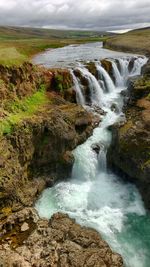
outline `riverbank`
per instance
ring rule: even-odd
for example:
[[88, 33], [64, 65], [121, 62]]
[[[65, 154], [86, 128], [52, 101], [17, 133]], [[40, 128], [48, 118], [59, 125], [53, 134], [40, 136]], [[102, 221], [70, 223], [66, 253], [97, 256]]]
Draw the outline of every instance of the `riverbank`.
[[4, 27], [0, 26], [0, 63], [6, 66], [10, 66], [23, 64], [26, 61], [31, 61], [32, 56], [51, 48], [52, 49], [60, 47], [63, 47], [67, 45], [75, 44], [80, 44], [89, 42], [104, 41], [111, 34], [102, 32], [103, 33], [97, 32], [81, 31], [57, 30], [32, 28], [16, 27]]
[[142, 54], [149, 56], [150, 56], [150, 28], [141, 29], [135, 30], [134, 30], [124, 34], [120, 34], [116, 36], [109, 38], [105, 41], [104, 42], [104, 47], [110, 49], [117, 51], [128, 52]]

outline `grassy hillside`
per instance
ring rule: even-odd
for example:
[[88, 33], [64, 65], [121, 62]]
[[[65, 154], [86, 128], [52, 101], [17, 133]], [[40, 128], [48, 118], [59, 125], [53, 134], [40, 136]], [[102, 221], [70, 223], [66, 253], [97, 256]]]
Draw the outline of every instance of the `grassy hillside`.
[[127, 33], [118, 35], [114, 37], [108, 39], [105, 43], [105, 47], [106, 47], [117, 50], [124, 51], [133, 52], [137, 53], [146, 54], [150, 55], [150, 28], [144, 28], [142, 29], [134, 30]]
[[30, 58], [31, 56], [48, 48], [52, 48], [61, 47], [68, 44], [76, 43], [80, 43], [92, 41], [104, 41], [109, 35], [109, 33], [102, 32], [82, 31], [68, 31], [43, 29], [33, 28], [11, 27], [0, 27], [0, 63], [6, 65], [19, 64]]
[[30, 38], [34, 38], [57, 39], [63, 39], [68, 38], [66, 39], [83, 38], [98, 38], [102, 36], [102, 35], [106, 36], [110, 35], [109, 33], [101, 31], [101, 32], [88, 31], [60, 30], [48, 29], [34, 28], [14, 27], [2, 27], [1, 25], [0, 30], [0, 39], [12, 39], [16, 38], [17, 39]]

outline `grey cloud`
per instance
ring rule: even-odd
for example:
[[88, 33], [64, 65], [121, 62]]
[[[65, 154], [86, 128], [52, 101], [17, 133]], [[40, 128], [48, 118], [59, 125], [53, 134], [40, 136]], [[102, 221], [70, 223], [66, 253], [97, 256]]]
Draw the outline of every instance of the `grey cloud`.
[[65, 0], [9, 0], [0, 0], [0, 25], [28, 26], [36, 27], [71, 28], [102, 30], [103, 29], [108, 30], [126, 28], [132, 27], [136, 27], [136, 23], [137, 24], [142, 26], [149, 25], [144, 23], [150, 23], [150, 0], [132, 0], [128, 1], [122, 0]]

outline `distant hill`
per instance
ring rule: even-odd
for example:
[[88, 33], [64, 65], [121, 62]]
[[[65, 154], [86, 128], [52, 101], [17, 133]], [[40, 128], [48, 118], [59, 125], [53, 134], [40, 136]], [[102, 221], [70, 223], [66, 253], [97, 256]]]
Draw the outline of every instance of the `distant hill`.
[[68, 30], [62, 30], [48, 29], [34, 28], [14, 27], [6, 27], [0, 26], [0, 39], [11, 39], [15, 38], [20, 39], [25, 38], [36, 38], [53, 39], [51, 38], [57, 39], [68, 38], [66, 39], [83, 38], [97, 38], [107, 36], [113, 35], [112, 34], [107, 32], [101, 31], [88, 31]]
[[149, 55], [150, 57], [150, 27], [145, 27], [147, 28], [142, 28], [133, 30], [123, 34], [120, 34], [116, 36], [109, 38], [105, 41], [105, 47], [120, 51], [131, 52], [136, 53]]
[[129, 32], [132, 32], [141, 31], [150, 30], [150, 27], [144, 27], [142, 28], [134, 29]]

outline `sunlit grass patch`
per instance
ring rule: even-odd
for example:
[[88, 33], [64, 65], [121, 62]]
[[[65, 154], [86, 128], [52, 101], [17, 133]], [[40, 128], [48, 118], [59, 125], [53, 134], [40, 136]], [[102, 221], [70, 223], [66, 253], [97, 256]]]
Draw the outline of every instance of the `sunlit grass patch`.
[[17, 65], [23, 63], [27, 58], [26, 56], [18, 52], [16, 48], [14, 47], [7, 47], [5, 48], [0, 48], [0, 64], [7, 65], [13, 65], [11, 64]]
[[29, 117], [31, 116], [39, 110], [41, 106], [43, 106], [48, 100], [47, 95], [46, 97], [45, 86], [43, 85], [41, 85], [40, 89], [35, 93], [31, 96], [24, 99], [25, 100], [20, 100], [18, 99], [12, 103], [9, 103], [8, 110], [9, 110], [8, 114], [6, 118], [1, 120], [0, 123], [0, 134], [8, 134], [12, 132], [14, 125], [15, 125], [24, 119]]

